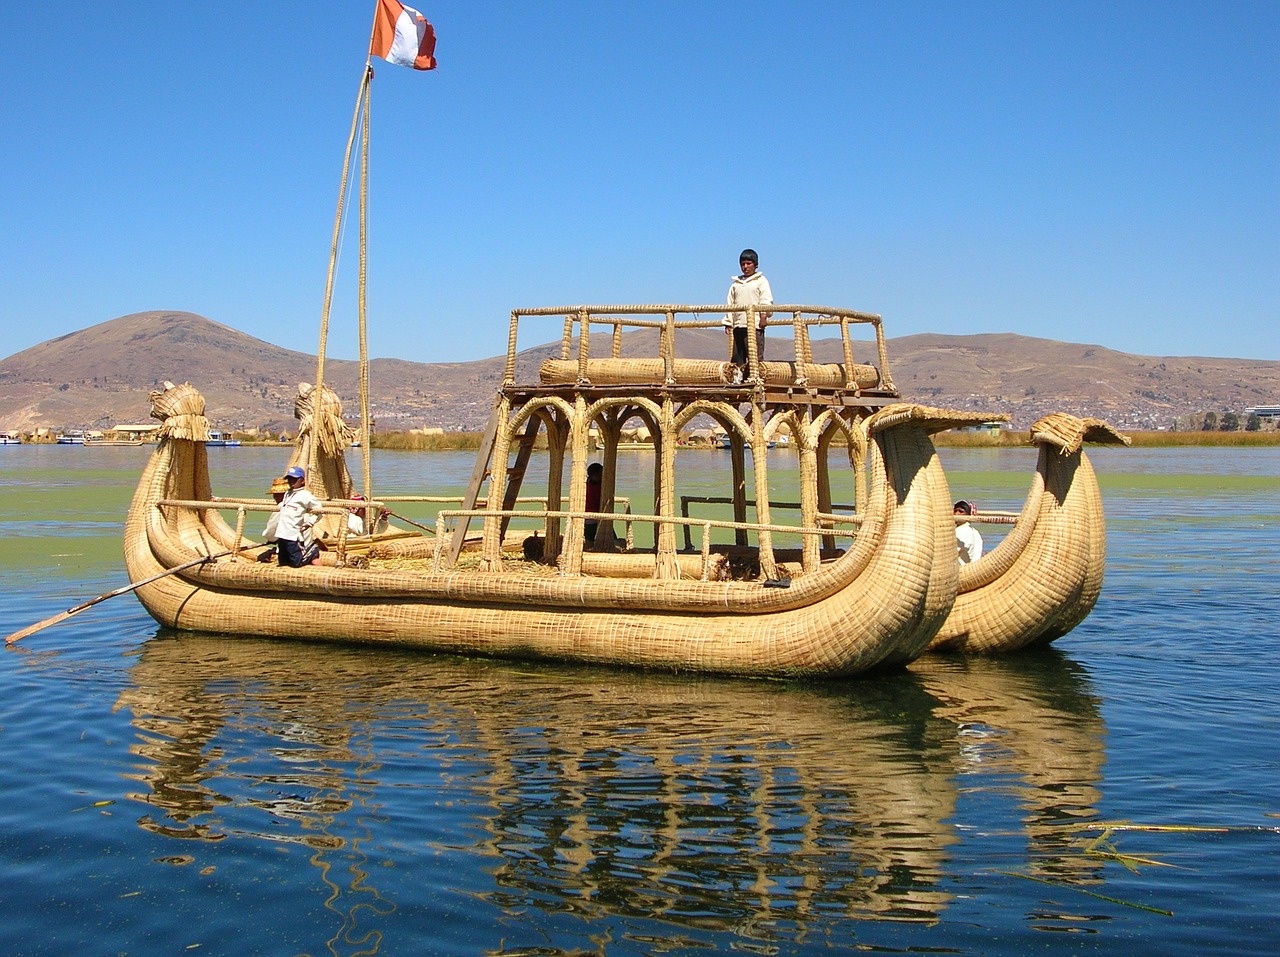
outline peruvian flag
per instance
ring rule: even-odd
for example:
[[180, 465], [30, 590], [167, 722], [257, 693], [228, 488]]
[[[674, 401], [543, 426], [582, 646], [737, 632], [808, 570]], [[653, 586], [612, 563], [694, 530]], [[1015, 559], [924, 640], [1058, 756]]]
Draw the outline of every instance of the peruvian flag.
[[407, 66], [419, 70], [430, 70], [436, 67], [434, 52], [436, 41], [434, 29], [422, 14], [396, 0], [379, 0], [375, 14], [370, 53], [397, 65]]

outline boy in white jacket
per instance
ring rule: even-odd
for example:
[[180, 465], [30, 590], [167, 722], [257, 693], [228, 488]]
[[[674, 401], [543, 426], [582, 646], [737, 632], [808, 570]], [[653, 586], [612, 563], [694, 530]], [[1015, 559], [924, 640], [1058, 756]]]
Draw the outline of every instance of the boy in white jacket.
[[[741, 275], [734, 277], [728, 292], [727, 301], [728, 306], [771, 305], [774, 301], [768, 280], [758, 270], [758, 256], [754, 249], [743, 249], [740, 255]], [[747, 312], [728, 312], [723, 321], [726, 333], [733, 336], [732, 362], [738, 367], [734, 380], [735, 384], [742, 382], [748, 367]], [[756, 327], [757, 357], [759, 361], [764, 362], [764, 329], [772, 313], [756, 312]]]

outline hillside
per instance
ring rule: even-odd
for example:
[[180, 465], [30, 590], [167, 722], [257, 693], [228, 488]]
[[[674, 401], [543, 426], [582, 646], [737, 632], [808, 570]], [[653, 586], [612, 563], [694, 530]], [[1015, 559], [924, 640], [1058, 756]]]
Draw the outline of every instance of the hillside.
[[[95, 429], [146, 419], [149, 391], [165, 380], [190, 381], [204, 393], [214, 426], [293, 431], [292, 407], [298, 381], [314, 381], [314, 357], [268, 343], [191, 313], [156, 311], [117, 318], [41, 344], [0, 361], [0, 428], [30, 430], [40, 427]], [[1239, 359], [1137, 356], [1093, 346], [1007, 334], [951, 336], [929, 334], [888, 340], [893, 378], [903, 396], [938, 406], [1008, 413], [1022, 429], [1047, 411], [1066, 411], [1106, 418], [1119, 428], [1170, 428], [1178, 417], [1206, 411], [1243, 413], [1245, 407], [1280, 403], [1280, 362]], [[378, 426], [385, 431], [433, 426], [452, 431], [481, 430], [502, 371], [502, 356], [472, 362], [423, 364], [391, 359], [374, 359], [370, 371], [371, 404]], [[343, 396], [349, 415], [356, 411], [357, 365], [351, 361], [329, 361], [325, 380]], [[681, 352], [691, 357], [724, 357], [724, 337], [715, 329], [680, 336]], [[547, 344], [521, 354], [521, 375], [559, 347]], [[817, 361], [839, 361], [836, 342], [814, 342]], [[769, 357], [781, 358], [792, 349], [788, 338], [769, 336]], [[628, 342], [623, 353], [637, 354], [637, 344]]]

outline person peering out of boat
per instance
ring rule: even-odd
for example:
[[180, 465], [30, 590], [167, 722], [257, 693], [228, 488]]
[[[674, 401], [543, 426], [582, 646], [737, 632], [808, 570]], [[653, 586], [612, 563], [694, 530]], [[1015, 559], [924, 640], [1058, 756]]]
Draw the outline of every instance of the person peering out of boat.
[[[758, 269], [758, 255], [755, 250], [748, 248], [741, 252], [739, 261], [741, 273], [732, 280], [726, 300], [729, 306], [768, 305], [774, 302], [769, 282]], [[742, 383], [748, 368], [747, 312], [728, 312], [723, 321], [726, 333], [733, 337], [732, 361], [737, 367], [734, 377], [734, 384]], [[772, 313], [756, 312], [757, 361], [764, 362], [764, 329]]]
[[[365, 531], [369, 526], [368, 516], [369, 508], [356, 506], [348, 509], [347, 520], [348, 534], [358, 536], [373, 534], [384, 531], [388, 528], [388, 520], [385, 514], [380, 515], [371, 532]], [[365, 495], [355, 491], [351, 497], [353, 501], [362, 502], [366, 501]]]
[[279, 507], [277, 524], [275, 529], [279, 564], [283, 566], [300, 567], [318, 563], [319, 546], [312, 539], [312, 527], [321, 515], [322, 502], [306, 489], [306, 473], [301, 467], [291, 466], [286, 471], [284, 477], [288, 484], [288, 490], [283, 496]]
[[[260, 552], [257, 560], [264, 563], [276, 560], [279, 547], [276, 543], [276, 529], [279, 521], [280, 513], [278, 509], [269, 516], [262, 534], [264, 541], [275, 546]], [[289, 489], [288, 481], [283, 477], [279, 477], [273, 480], [269, 493], [278, 506]]]
[[[968, 564], [977, 560], [981, 557], [983, 550], [983, 541], [979, 532], [968, 522], [962, 522], [956, 526], [956, 534], [958, 558], [960, 564]], [[972, 516], [977, 514], [976, 506], [972, 502], [965, 500], [961, 500], [954, 503], [953, 510], [954, 515]]]
[[[586, 491], [585, 512], [596, 512], [600, 510], [603, 468], [599, 462], [588, 464], [586, 482]], [[586, 548], [593, 546], [598, 526], [598, 521], [594, 519], [586, 519], [584, 526], [584, 537]]]

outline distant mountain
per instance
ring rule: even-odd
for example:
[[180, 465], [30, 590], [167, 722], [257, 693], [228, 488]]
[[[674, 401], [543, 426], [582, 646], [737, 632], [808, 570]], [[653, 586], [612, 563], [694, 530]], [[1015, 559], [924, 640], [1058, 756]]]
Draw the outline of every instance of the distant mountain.
[[[315, 357], [281, 348], [192, 313], [155, 311], [124, 316], [43, 343], [0, 361], [0, 428], [30, 430], [39, 427], [99, 429], [123, 422], [145, 422], [149, 407], [147, 393], [165, 380], [190, 382], [203, 392], [213, 426], [292, 431], [297, 383], [315, 380]], [[927, 334], [888, 340], [892, 379], [904, 397], [936, 406], [1010, 414], [1015, 427], [1023, 428], [1050, 410], [1103, 417], [1121, 429], [1171, 427], [1176, 418], [1209, 411], [1242, 413], [1247, 406], [1280, 404], [1280, 362], [1240, 359], [1138, 356], [1093, 346], [1007, 334], [956, 336]], [[482, 429], [505, 362], [498, 356], [473, 362], [424, 364], [388, 359], [370, 362], [371, 407], [377, 424], [383, 431], [436, 426], [452, 432]], [[325, 381], [342, 395], [348, 416], [357, 414], [357, 363], [329, 360]], [[688, 357], [723, 358], [726, 338], [717, 330], [693, 330], [680, 336], [681, 353]], [[559, 352], [558, 342], [520, 353], [520, 378], [527, 376], [542, 359]], [[840, 361], [838, 342], [814, 341], [816, 361]], [[791, 340], [770, 335], [768, 357], [780, 359], [792, 352]], [[628, 335], [623, 354], [638, 354], [649, 332]]]

